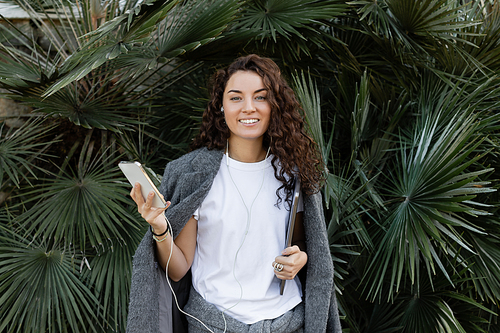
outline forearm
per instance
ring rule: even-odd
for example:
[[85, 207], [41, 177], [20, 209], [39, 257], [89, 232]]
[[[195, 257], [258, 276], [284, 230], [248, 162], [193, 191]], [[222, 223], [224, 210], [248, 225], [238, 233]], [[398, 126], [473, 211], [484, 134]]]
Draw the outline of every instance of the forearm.
[[[197, 221], [192, 217], [185, 225], [174, 241], [170, 232], [164, 241], [161, 236], [156, 243], [156, 253], [158, 261], [163, 269], [166, 270], [168, 265], [168, 274], [171, 279], [175, 281], [180, 280], [187, 272], [190, 268], [194, 258], [196, 243], [197, 225]], [[159, 218], [153, 222], [157, 225], [161, 225], [161, 227], [156, 227], [160, 230], [166, 230], [167, 223], [163, 216], [163, 221]]]
[[167, 206], [163, 208], [151, 207], [154, 195], [153, 190], [149, 193], [145, 202], [141, 192], [141, 186], [137, 182], [130, 192], [131, 198], [136, 202], [140, 215], [153, 227], [153, 233], [156, 244], [156, 255], [161, 267], [165, 270], [168, 262], [168, 274], [171, 279], [175, 281], [179, 280], [186, 274], [190, 267], [193, 260], [196, 245], [197, 221], [192, 217], [186, 224], [174, 241], [171, 234], [166, 231], [168, 227], [168, 223], [164, 214], [165, 210], [171, 205], [167, 200]]
[[[163, 270], [167, 270], [167, 262], [168, 264], [168, 275], [172, 280], [177, 281], [179, 280], [186, 274], [190, 267], [190, 264], [182, 251], [175, 243], [172, 236], [169, 233], [167, 237], [164, 241], [156, 242], [156, 255], [159, 263]], [[159, 237], [157, 238], [162, 239], [163, 237]], [[173, 253], [170, 255], [171, 251]]]

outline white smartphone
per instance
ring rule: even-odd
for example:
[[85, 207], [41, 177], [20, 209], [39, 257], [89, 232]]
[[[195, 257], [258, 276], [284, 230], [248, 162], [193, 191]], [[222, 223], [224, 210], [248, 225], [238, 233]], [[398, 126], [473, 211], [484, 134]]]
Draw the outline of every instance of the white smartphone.
[[153, 191], [155, 194], [153, 201], [152, 206], [162, 208], [166, 206], [166, 202], [165, 201], [160, 194], [160, 193], [142, 166], [139, 162], [121, 161], [118, 165], [132, 186], [134, 186], [136, 182], [140, 183], [141, 187], [141, 192], [145, 200], [150, 192]]

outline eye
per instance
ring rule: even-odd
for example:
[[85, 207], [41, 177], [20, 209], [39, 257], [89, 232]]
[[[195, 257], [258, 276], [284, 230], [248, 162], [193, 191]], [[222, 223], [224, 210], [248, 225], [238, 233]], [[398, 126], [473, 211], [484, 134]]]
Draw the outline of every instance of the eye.
[[241, 100], [241, 98], [237, 96], [233, 97], [231, 97], [230, 100], [233, 101], [237, 101]]
[[265, 100], [266, 100], [266, 97], [264, 96], [258, 96], [257, 95], [256, 100], [262, 100], [260, 101]]

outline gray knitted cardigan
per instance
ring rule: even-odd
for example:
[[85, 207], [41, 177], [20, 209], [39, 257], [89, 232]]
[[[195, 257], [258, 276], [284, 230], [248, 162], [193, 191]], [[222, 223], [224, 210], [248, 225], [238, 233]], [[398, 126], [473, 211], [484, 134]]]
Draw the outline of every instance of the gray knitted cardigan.
[[[306, 280], [304, 292], [305, 314], [304, 333], [342, 333], [341, 329], [333, 280], [333, 265], [329, 249], [323, 212], [321, 193], [304, 197], [304, 224], [308, 258], [306, 269]], [[171, 329], [174, 320], [174, 327], [179, 327], [179, 321], [175, 319], [176, 306], [172, 301], [172, 295], [166, 284], [165, 273], [156, 263], [154, 244], [150, 230], [148, 231], [136, 250], [133, 260], [133, 268], [127, 326], [127, 333], [155, 333], [164, 332], [181, 332], [178, 328]], [[178, 235], [186, 223], [205, 198], [219, 169], [223, 151], [201, 148], [185, 155], [166, 166], [160, 192], [172, 203], [165, 213], [172, 226], [174, 238]], [[176, 295], [183, 304], [186, 300], [192, 276], [188, 273], [184, 280], [184, 287], [177, 287]]]

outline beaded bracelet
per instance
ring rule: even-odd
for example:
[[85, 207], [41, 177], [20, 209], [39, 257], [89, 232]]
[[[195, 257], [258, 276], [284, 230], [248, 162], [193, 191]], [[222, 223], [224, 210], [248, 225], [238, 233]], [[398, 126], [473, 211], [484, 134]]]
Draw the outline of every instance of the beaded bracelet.
[[167, 233], [164, 238], [160, 239], [159, 239], [154, 235], [153, 234], [153, 238], [157, 243], [158, 241], [158, 243], [163, 241], [167, 239], [168, 235], [168, 233]]

